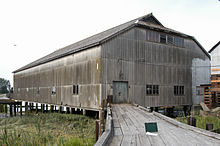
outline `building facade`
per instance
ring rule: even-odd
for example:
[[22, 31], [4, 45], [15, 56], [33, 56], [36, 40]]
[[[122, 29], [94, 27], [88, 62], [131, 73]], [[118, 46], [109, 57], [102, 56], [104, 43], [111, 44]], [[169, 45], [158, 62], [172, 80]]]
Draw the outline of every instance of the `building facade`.
[[209, 92], [207, 92], [204, 98], [205, 99], [204, 102], [205, 103], [210, 107], [220, 106], [220, 40], [218, 43], [211, 48], [209, 52], [211, 55], [211, 82]]
[[201, 95], [197, 94], [200, 84], [208, 84], [210, 81], [210, 68], [206, 68], [210, 65], [210, 56], [194, 37], [187, 35], [165, 27], [151, 14], [144, 16], [130, 21], [63, 48], [56, 51], [13, 72], [14, 74], [14, 99], [19, 100], [74, 107], [95, 110], [100, 110], [108, 98], [111, 98], [114, 103], [135, 103], [147, 107], [173, 106], [199, 104]]

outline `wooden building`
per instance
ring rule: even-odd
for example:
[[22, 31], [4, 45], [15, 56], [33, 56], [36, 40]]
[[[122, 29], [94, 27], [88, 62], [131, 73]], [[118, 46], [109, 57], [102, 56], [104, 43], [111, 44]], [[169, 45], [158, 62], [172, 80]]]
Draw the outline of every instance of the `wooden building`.
[[210, 69], [203, 66], [210, 66], [210, 56], [195, 38], [177, 31], [164, 27], [152, 14], [148, 14], [115, 27], [90, 37], [58, 50], [27, 65], [13, 72], [14, 74], [14, 99], [18, 100], [66, 106], [94, 110], [101, 110], [107, 98], [112, 98], [114, 103], [135, 103], [147, 107], [186, 105], [199, 104], [200, 96], [196, 95], [199, 85], [209, 83]]
[[[216, 45], [211, 48], [209, 52], [211, 55], [211, 83], [209, 95], [209, 99], [207, 96], [206, 98], [208, 102], [208, 98], [209, 100], [210, 101], [208, 105], [208, 103], [206, 104], [210, 107], [215, 106], [219, 106], [220, 104], [220, 40]], [[204, 102], [206, 103], [205, 100]]]

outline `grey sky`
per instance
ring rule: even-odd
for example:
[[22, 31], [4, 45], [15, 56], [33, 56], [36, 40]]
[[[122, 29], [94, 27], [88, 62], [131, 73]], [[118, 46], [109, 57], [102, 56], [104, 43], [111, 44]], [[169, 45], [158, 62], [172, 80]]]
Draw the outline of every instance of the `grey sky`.
[[166, 27], [194, 36], [202, 45], [207, 51], [220, 40], [218, 36], [220, 33], [220, 0], [134, 0], [84, 0], [77, 1], [71, 0], [6, 0], [8, 1], [0, 0], [0, 48], [1, 52], [0, 63], [0, 77], [8, 79], [12, 82], [13, 76], [11, 72], [35, 60], [48, 54], [57, 49], [61, 48], [97, 33], [133, 19], [152, 12], [155, 17]]

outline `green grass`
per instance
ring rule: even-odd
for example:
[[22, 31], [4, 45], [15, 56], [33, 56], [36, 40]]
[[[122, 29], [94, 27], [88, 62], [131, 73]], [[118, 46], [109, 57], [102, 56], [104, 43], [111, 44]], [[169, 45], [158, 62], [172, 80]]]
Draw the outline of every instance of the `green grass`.
[[85, 116], [79, 115], [63, 114], [53, 113], [48, 114], [37, 114], [39, 115], [31, 114], [20, 117], [14, 117], [10, 118], [0, 119], [0, 145], [20, 146], [37, 145], [35, 146], [42, 145], [59, 145], [57, 146], [65, 145], [69, 146], [70, 145], [95, 145], [95, 120], [91, 118]]
[[[213, 125], [213, 129], [216, 130], [214, 129], [219, 129], [220, 127], [220, 119], [218, 117], [210, 116], [204, 117], [197, 115], [195, 115], [196, 121], [196, 127], [203, 129], [206, 129], [206, 124], [208, 123], [212, 123]], [[187, 118], [185, 117], [178, 117], [175, 119], [183, 123], [187, 124]]]

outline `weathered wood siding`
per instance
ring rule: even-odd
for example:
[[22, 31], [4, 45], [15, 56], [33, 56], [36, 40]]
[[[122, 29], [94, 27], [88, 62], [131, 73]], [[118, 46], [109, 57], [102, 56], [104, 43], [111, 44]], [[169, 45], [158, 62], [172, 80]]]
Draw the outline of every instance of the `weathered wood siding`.
[[216, 74], [220, 74], [220, 45], [218, 45], [211, 53], [211, 63], [212, 69], [211, 67], [212, 71], [211, 73], [212, 75]]
[[[100, 109], [101, 97], [101, 47], [94, 47], [59, 59], [19, 72], [14, 74], [14, 85], [15, 99], [20, 100], [60, 105], [66, 105], [74, 107], [78, 107], [96, 109]], [[79, 94], [74, 96], [73, 92], [73, 85], [79, 84]], [[52, 86], [56, 86], [56, 94], [52, 94]], [[37, 90], [38, 86], [40, 88], [40, 92], [38, 95]]]
[[[103, 44], [102, 46], [102, 81], [103, 85], [102, 94], [103, 97], [107, 97], [109, 95], [113, 95], [113, 90], [112, 86], [113, 81], [128, 81], [129, 87], [129, 93], [128, 102], [133, 102], [145, 106], [163, 106], [186, 105], [192, 104], [192, 62], [194, 58], [198, 58], [205, 61], [209, 61], [208, 57], [205, 54], [197, 45], [194, 41], [186, 38], [184, 38], [184, 47], [178, 47], [171, 45], [164, 44], [156, 42], [151, 42], [146, 40], [146, 29], [136, 27], [132, 29]], [[159, 85], [159, 96], [146, 96], [146, 84]], [[174, 85], [179, 85], [184, 86], [184, 96], [174, 96]]]

